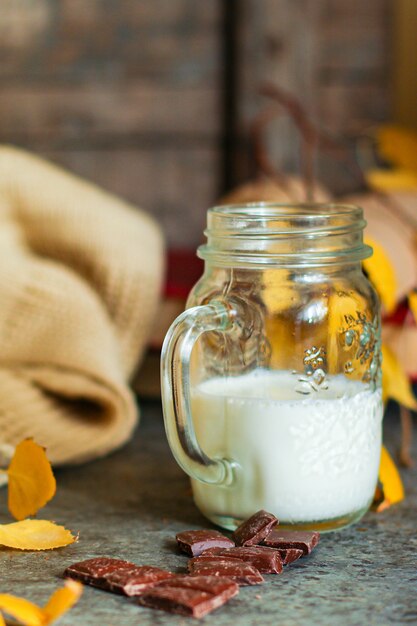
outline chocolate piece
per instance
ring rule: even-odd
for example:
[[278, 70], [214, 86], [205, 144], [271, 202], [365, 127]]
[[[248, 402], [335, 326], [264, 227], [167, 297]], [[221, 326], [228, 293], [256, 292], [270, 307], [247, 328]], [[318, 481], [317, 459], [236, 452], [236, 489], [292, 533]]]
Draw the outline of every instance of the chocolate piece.
[[209, 593], [193, 589], [185, 588], [167, 587], [163, 588], [155, 587], [138, 598], [138, 603], [142, 606], [166, 611], [172, 613], [200, 618], [206, 615], [226, 602], [220, 596], [216, 596]]
[[278, 574], [282, 572], [283, 568], [283, 564], [280, 552], [272, 548], [264, 546], [256, 546], [252, 547], [217, 548], [210, 549], [204, 552], [199, 558], [203, 558], [207, 556], [215, 555], [228, 558], [238, 559], [249, 563], [258, 569], [259, 572], [268, 574], [273, 573]]
[[302, 557], [304, 553], [301, 549], [290, 548], [285, 550], [278, 549], [277, 551], [280, 553], [282, 560], [283, 565], [287, 565], [297, 560]]
[[275, 529], [271, 532], [265, 540], [264, 544], [270, 547], [287, 550], [293, 548], [302, 550], [305, 555], [310, 553], [317, 544], [320, 536], [318, 532], [314, 531], [296, 531]]
[[273, 515], [264, 510], [260, 510], [240, 525], [235, 531], [232, 536], [237, 546], [252, 546], [260, 544], [269, 534], [274, 526], [278, 523], [278, 519]]
[[195, 589], [216, 595], [223, 594], [227, 599], [237, 594], [239, 589], [237, 583], [226, 577], [191, 575], [174, 575], [171, 579], [163, 581], [158, 584], [158, 588], [172, 587], [189, 588]]
[[258, 569], [248, 563], [238, 559], [213, 556], [202, 556], [191, 559], [188, 563], [190, 573], [198, 575], [223, 577], [227, 577], [235, 581], [240, 585], [253, 585], [262, 583], [264, 580]]
[[208, 576], [177, 576], [169, 580], [165, 581], [154, 587], [138, 598], [138, 603], [143, 606], [167, 611], [173, 613], [201, 618], [220, 606], [224, 604], [238, 593], [238, 585], [229, 579], [225, 578]]
[[165, 570], [156, 567], [146, 566], [134, 566], [132, 569], [126, 569], [116, 570], [105, 575], [103, 588], [113, 592], [122, 594], [128, 596], [137, 596], [160, 582], [171, 578], [175, 576], [174, 574]]
[[76, 579], [86, 584], [105, 590], [123, 594], [129, 596], [137, 595], [141, 593], [157, 583], [175, 575], [170, 572], [158, 568], [149, 566], [137, 566], [133, 563], [117, 559], [103, 558], [94, 558], [85, 561], [76, 563], [68, 567], [64, 572], [64, 576]]
[[234, 542], [218, 531], [214, 530], [191, 530], [178, 533], [176, 536], [179, 548], [189, 556], [198, 556], [206, 549], [217, 547], [223, 547], [225, 548], [234, 546]]
[[105, 583], [105, 576], [113, 572], [132, 569], [132, 568], [137, 567], [133, 563], [123, 560], [104, 557], [98, 557], [75, 563], [67, 568], [64, 573], [64, 577], [69, 577], [80, 581], [83, 583], [102, 588]]

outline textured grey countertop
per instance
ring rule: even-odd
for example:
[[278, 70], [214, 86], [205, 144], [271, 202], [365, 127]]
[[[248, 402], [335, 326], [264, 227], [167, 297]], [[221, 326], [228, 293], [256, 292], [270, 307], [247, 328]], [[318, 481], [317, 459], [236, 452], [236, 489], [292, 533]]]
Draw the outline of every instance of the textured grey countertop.
[[[179, 570], [187, 560], [176, 551], [174, 537], [179, 530], [210, 526], [193, 505], [187, 478], [174, 462], [165, 440], [159, 403], [142, 404], [142, 420], [135, 439], [124, 449], [105, 459], [81, 467], [57, 471], [58, 490], [56, 496], [40, 517], [54, 520], [81, 534], [79, 542], [64, 549], [40, 553], [28, 553], [6, 550], [0, 550], [1, 584], [0, 591], [18, 594], [41, 604], [61, 582], [62, 572], [72, 562], [95, 556], [110, 556], [128, 559], [140, 564], [149, 564]], [[241, 589], [239, 596], [225, 606], [202, 620], [204, 624], [251, 626], [352, 625], [417, 624], [417, 571], [416, 567], [417, 521], [416, 469], [403, 472], [407, 495], [406, 501], [380, 514], [370, 513], [357, 525], [341, 532], [326, 534], [313, 554], [289, 567], [279, 576], [268, 576], [264, 586]], [[76, 626], [174, 625], [193, 623], [190, 619], [138, 607], [130, 600], [87, 587], [79, 603], [58, 624]], [[385, 438], [392, 451], [398, 446], [399, 421], [394, 410], [385, 421]], [[5, 491], [1, 490], [0, 518], [5, 519]], [[417, 444], [413, 455], [417, 461]]]

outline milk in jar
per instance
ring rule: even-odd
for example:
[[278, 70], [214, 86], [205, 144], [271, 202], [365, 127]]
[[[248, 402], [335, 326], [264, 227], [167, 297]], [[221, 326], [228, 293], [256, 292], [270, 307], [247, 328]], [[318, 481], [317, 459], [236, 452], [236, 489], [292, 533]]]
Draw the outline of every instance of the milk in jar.
[[363, 512], [372, 501], [377, 479], [381, 446], [382, 403], [380, 390], [373, 391], [360, 381], [349, 380], [344, 375], [328, 376], [328, 387], [313, 396], [304, 397], [295, 391], [294, 374], [286, 371], [257, 370], [250, 373], [231, 377], [211, 378], [194, 387], [191, 398], [193, 419], [197, 436], [207, 454], [213, 458], [224, 458], [236, 461], [238, 465], [235, 484], [231, 486], [209, 485], [192, 479], [194, 499], [201, 511], [209, 517], [229, 517], [244, 519], [260, 508], [275, 513], [281, 523], [298, 524], [341, 518], [352, 511]]

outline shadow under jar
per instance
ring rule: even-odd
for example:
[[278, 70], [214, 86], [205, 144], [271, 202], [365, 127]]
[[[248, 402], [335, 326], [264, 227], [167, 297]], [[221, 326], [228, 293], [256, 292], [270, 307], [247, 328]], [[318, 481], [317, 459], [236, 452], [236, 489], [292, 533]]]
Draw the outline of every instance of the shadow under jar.
[[359, 207], [330, 204], [285, 205], [263, 203], [214, 207], [208, 213], [207, 242], [197, 252], [205, 261], [205, 272], [190, 294], [186, 310], [169, 329], [162, 351], [162, 394], [166, 433], [176, 461], [191, 477], [195, 503], [204, 515], [218, 525], [231, 530], [262, 507], [278, 516], [281, 526], [318, 529], [322, 531], [338, 529], [359, 520], [371, 504], [377, 480], [381, 445], [382, 416], [379, 302], [375, 292], [362, 270], [361, 261], [373, 252], [363, 241], [364, 218]]

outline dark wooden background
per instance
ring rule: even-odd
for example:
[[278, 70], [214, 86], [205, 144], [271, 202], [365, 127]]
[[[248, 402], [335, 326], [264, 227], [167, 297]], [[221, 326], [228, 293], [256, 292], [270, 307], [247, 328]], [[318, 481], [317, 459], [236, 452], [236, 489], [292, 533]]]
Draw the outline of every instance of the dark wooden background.
[[[189, 0], [0, 0], [0, 141], [14, 143], [52, 159], [152, 212], [164, 227], [170, 245], [193, 247], [201, 237], [206, 210], [227, 187], [251, 174], [247, 154], [249, 122], [263, 104], [258, 94], [259, 83], [269, 79], [295, 92], [325, 127], [335, 132], [350, 133], [386, 118], [389, 114], [390, 0]], [[286, 121], [279, 121], [271, 127], [270, 149], [276, 161], [291, 169], [298, 169], [297, 138]], [[346, 185], [337, 168], [329, 163], [323, 173], [337, 188]]]

